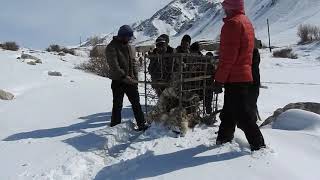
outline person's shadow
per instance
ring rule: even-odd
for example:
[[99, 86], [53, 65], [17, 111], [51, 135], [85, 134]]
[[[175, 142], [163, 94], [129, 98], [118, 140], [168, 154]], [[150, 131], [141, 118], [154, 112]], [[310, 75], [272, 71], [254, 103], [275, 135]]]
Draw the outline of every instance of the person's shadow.
[[104, 180], [108, 179], [121, 180], [128, 180], [150, 178], [158, 176], [176, 171], [187, 168], [194, 167], [206, 164], [233, 159], [243, 156], [250, 154], [246, 151], [236, 152], [229, 152], [207, 156], [199, 156], [200, 154], [214, 149], [220, 146], [208, 147], [200, 144], [200, 146], [171, 153], [170, 154], [156, 155], [151, 151], [150, 151], [133, 159], [121, 162], [117, 164], [108, 166], [104, 168], [98, 172], [94, 180]]
[[[84, 152], [90, 151], [91, 152], [97, 150], [102, 150], [106, 141], [106, 138], [104, 134], [99, 133], [98, 128], [108, 127], [111, 119], [112, 112], [106, 112], [102, 113], [99, 113], [77, 118], [83, 121], [82, 122], [63, 127], [60, 127], [48, 129], [43, 129], [27, 132], [23, 132], [11, 135], [1, 141], [15, 141], [27, 139], [34, 139], [49, 138], [58, 137], [70, 134], [75, 134], [76, 136], [62, 140], [62, 142], [69, 144], [75, 148], [79, 151]], [[122, 119], [134, 119], [133, 111], [130, 105], [122, 109]], [[144, 106], [141, 107], [144, 109]]]
[[[48, 129], [43, 129], [27, 132], [23, 132], [11, 135], [3, 140], [4, 141], [15, 141], [32, 138], [33, 139], [48, 138], [61, 136], [74, 133], [86, 133], [85, 129], [86, 130], [88, 130], [105, 126], [110, 122], [111, 118], [112, 112], [106, 112], [102, 113], [99, 113], [90, 115], [83, 117], [77, 118], [83, 121], [82, 122], [63, 127], [60, 127]], [[123, 119], [127, 119], [134, 118], [131, 107], [127, 107], [122, 109], [122, 117]]]

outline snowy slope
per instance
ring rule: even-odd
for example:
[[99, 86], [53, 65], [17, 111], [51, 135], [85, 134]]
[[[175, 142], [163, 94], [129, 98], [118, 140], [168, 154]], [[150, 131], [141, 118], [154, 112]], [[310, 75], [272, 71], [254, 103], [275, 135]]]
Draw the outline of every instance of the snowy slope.
[[[320, 11], [320, 1], [316, 0], [245, 0], [245, 6], [247, 15], [252, 21], [256, 30], [257, 37], [267, 43], [267, 19], [269, 19], [270, 23], [272, 43], [278, 46], [284, 45], [290, 41], [290, 45], [298, 42], [297, 33], [297, 27], [301, 24], [312, 24], [319, 25]], [[214, 39], [218, 35], [219, 35], [222, 24], [221, 20], [222, 14], [221, 10], [219, 15], [210, 14], [205, 16], [195, 25], [192, 30], [184, 32], [192, 34], [194, 38], [199, 39]], [[206, 25], [204, 26], [200, 26], [197, 24]], [[209, 19], [210, 23], [207, 23]]]
[[[319, 129], [320, 119], [318, 115], [302, 111], [295, 111], [286, 113], [278, 119], [278, 123], [262, 129], [269, 149], [251, 154], [247, 142], [242, 132], [237, 129], [234, 142], [220, 147], [214, 145], [217, 127], [209, 127], [201, 126], [189, 131], [185, 138], [174, 138], [174, 135], [161, 127], [155, 126], [150, 129], [140, 136], [129, 129], [130, 123], [125, 123], [112, 129], [106, 126], [110, 121], [112, 102], [112, 94], [110, 88], [110, 80], [73, 69], [74, 65], [86, 60], [86, 57], [66, 56], [62, 62], [60, 57], [52, 54], [39, 52], [32, 54], [42, 59], [43, 63], [35, 66], [31, 66], [17, 59], [21, 52], [13, 52], [0, 50], [0, 88], [13, 93], [17, 97], [12, 101], [0, 101], [0, 148], [1, 170], [0, 179], [40, 179], [98, 179], [196, 179], [201, 173], [201, 179], [238, 179], [242, 177], [249, 179], [291, 179], [295, 180], [306, 179], [315, 180], [319, 178], [317, 165], [320, 160], [320, 133]], [[320, 44], [315, 43], [309, 45], [292, 47], [300, 55], [298, 60], [280, 59], [274, 59], [268, 51], [263, 50], [261, 54], [262, 58], [261, 70], [263, 82], [269, 89], [262, 89], [259, 101], [259, 108], [261, 115], [264, 119], [273, 114], [274, 110], [289, 103], [305, 101], [320, 102], [320, 81], [318, 77], [320, 69]], [[133, 116], [127, 99], [124, 103], [123, 117], [125, 121], [132, 120]], [[47, 76], [47, 71], [61, 71], [63, 77], [51, 77]], [[222, 106], [222, 97], [219, 104]]]

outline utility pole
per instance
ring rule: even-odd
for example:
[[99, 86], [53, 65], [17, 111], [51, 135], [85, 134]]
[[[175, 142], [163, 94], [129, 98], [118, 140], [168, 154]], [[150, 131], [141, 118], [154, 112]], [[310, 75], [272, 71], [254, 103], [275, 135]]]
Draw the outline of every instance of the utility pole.
[[81, 47], [82, 42], [81, 35], [80, 37], [80, 43], [79, 47]]
[[269, 20], [270, 19], [267, 19], [268, 33], [269, 43], [269, 47], [271, 53], [272, 51], [271, 46], [270, 33]]

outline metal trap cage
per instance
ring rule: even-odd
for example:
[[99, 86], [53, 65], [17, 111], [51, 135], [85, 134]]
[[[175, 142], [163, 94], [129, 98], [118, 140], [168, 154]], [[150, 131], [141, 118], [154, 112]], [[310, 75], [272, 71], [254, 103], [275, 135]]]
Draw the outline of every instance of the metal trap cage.
[[144, 92], [139, 95], [144, 96], [145, 106], [145, 112], [146, 114], [160, 101], [167, 96], [171, 97], [166, 104], [165, 111], [169, 111], [175, 108], [182, 112], [183, 111], [187, 114], [195, 114], [199, 117], [201, 122], [208, 124], [214, 123], [216, 119], [216, 115], [218, 111], [217, 103], [218, 99], [218, 95], [213, 93], [214, 84], [213, 80], [218, 61], [218, 58], [213, 56], [206, 56], [195, 54], [166, 54], [162, 55], [149, 55], [144, 58], [143, 66], [144, 74], [144, 80], [139, 82], [144, 85]]

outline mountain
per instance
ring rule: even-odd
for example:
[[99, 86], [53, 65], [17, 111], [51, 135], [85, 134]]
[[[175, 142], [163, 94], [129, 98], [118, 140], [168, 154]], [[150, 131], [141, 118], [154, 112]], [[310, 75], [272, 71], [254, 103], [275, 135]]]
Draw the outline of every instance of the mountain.
[[[209, 15], [213, 16], [221, 12], [221, 5], [219, 0], [207, 1], [209, 0], [174, 0], [167, 5], [163, 8], [156, 12], [151, 18], [132, 24], [132, 26], [135, 31], [135, 35], [137, 39], [137, 44], [144, 43], [144, 42], [149, 43], [153, 42], [156, 37], [164, 33], [176, 37], [181, 35], [185, 32], [190, 29], [199, 22], [203, 22], [203, 18], [207, 17]], [[101, 36], [105, 43], [108, 43], [111, 39], [113, 35], [116, 35], [116, 31], [106, 35]], [[90, 45], [92, 44], [87, 42], [85, 45]]]
[[[137, 38], [136, 43], [139, 44], [148, 44], [153, 43], [156, 37], [163, 33], [170, 35], [172, 44], [177, 45], [184, 34], [189, 34], [195, 40], [214, 40], [220, 33], [224, 15], [221, 4], [221, 0], [174, 0], [157, 12], [150, 18], [141, 22], [137, 22], [132, 25], [135, 31], [135, 34]], [[265, 42], [267, 41], [267, 19], [269, 19], [270, 25], [272, 43], [279, 45], [293, 44], [297, 42], [297, 27], [301, 24], [319, 24], [320, 12], [320, 0], [245, 0], [246, 13], [253, 23], [256, 30], [257, 37]], [[112, 36], [116, 34], [115, 32], [106, 35], [102, 35], [101, 37], [106, 44], [110, 41]]]
[[198, 21], [202, 21], [203, 17], [206, 17], [208, 14], [213, 15], [220, 11], [221, 7], [219, 1], [197, 0], [175, 0], [170, 3], [165, 7], [154, 14], [151, 18], [144, 21], [140, 24], [133, 28], [137, 31], [137, 35], [148, 37], [155, 37], [159, 35], [164, 33], [172, 36], [176, 36], [181, 34], [193, 27]]

